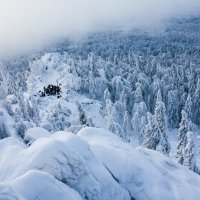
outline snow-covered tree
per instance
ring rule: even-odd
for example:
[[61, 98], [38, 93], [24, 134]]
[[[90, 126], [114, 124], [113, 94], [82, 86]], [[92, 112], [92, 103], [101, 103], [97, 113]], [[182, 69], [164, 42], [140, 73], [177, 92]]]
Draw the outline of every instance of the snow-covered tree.
[[143, 144], [144, 147], [151, 149], [156, 150], [159, 144], [160, 138], [160, 130], [153, 115], [149, 112], [147, 112], [147, 117], [148, 123], [145, 128], [145, 136]]
[[106, 90], [104, 92], [104, 101], [105, 101], [109, 99], [111, 99], [111, 95], [107, 87]]
[[79, 115], [79, 120], [81, 125], [86, 125], [87, 123], [87, 118], [83, 109], [80, 103], [77, 103], [77, 107]]
[[[142, 138], [144, 137], [143, 133], [139, 130], [141, 130], [141, 125], [142, 127], [145, 123], [146, 124], [147, 119], [146, 115], [147, 111], [147, 108], [145, 102], [141, 102], [139, 103], [135, 103], [134, 106], [131, 120], [131, 124], [132, 130], [134, 134], [139, 136], [140, 140], [140, 142], [142, 142]], [[142, 120], [143, 117], [143, 122]]]
[[187, 132], [187, 143], [184, 150], [184, 158], [183, 165], [188, 167], [191, 170], [195, 172], [197, 169], [196, 165], [195, 152], [195, 145], [193, 141], [193, 133], [191, 132]]
[[114, 124], [113, 117], [113, 104], [110, 99], [107, 99], [106, 102], [106, 118], [107, 126], [108, 130], [113, 131], [113, 122]]
[[140, 83], [136, 83], [136, 90], [134, 92], [134, 99], [135, 103], [138, 103], [143, 102], [143, 97], [142, 93], [141, 84]]
[[27, 111], [26, 101], [23, 93], [21, 89], [20, 89], [17, 96], [18, 96], [19, 102], [19, 112], [21, 113], [23, 120], [28, 121], [29, 121], [28, 110]]
[[160, 130], [160, 138], [159, 147], [159, 151], [167, 155], [169, 154], [170, 149], [170, 145], [168, 141], [166, 130], [166, 122], [165, 111], [166, 113], [165, 105], [162, 101], [162, 99], [161, 94], [159, 89], [157, 96], [155, 111], [155, 118], [157, 123]]
[[37, 104], [37, 100], [33, 97], [31, 99], [32, 113], [33, 114], [32, 117], [33, 122], [37, 125], [35, 126], [39, 126], [40, 118], [40, 116]]
[[180, 126], [179, 128], [178, 139], [177, 152], [178, 160], [179, 158], [178, 162], [183, 165], [184, 159], [184, 150], [186, 146], [187, 142], [187, 134], [189, 130], [189, 122], [187, 113], [186, 113], [183, 109], [181, 113], [182, 115], [181, 121], [179, 125]]
[[193, 122], [197, 124], [200, 124], [200, 105], [199, 107], [200, 103], [200, 78], [198, 78], [198, 79], [195, 92], [194, 92], [193, 107]]
[[189, 120], [191, 120], [192, 114], [192, 99], [190, 94], [188, 94], [187, 99], [185, 103], [184, 109], [185, 111], [188, 115]]
[[179, 119], [179, 104], [178, 91], [176, 90], [172, 90], [174, 91], [170, 91], [168, 92], [167, 105], [167, 110], [169, 126], [173, 128], [174, 128], [178, 127]]
[[143, 116], [141, 119], [139, 130], [139, 140], [140, 144], [142, 144], [145, 136], [145, 132], [146, 124], [147, 122], [146, 117]]
[[23, 91], [26, 89], [26, 85], [25, 78], [22, 73], [18, 72], [16, 76], [16, 82], [15, 80], [16, 86], [16, 88], [18, 91], [21, 87]]
[[129, 128], [129, 116], [127, 110], [124, 115], [123, 122], [123, 138], [126, 142], [127, 141]]
[[6, 95], [15, 94], [16, 92], [16, 85], [14, 79], [14, 78], [10, 73], [8, 70], [8, 69], [4, 64], [0, 64], [0, 68], [1, 80], [2, 78], [1, 83], [1, 91], [2, 89], [1, 94], [2, 96]]
[[70, 126], [70, 122], [68, 120], [69, 114], [70, 116], [71, 111], [63, 106], [59, 103], [55, 105], [52, 109], [49, 116], [48, 115], [48, 120], [51, 124], [52, 126], [52, 130], [53, 132], [58, 131], [63, 131]]

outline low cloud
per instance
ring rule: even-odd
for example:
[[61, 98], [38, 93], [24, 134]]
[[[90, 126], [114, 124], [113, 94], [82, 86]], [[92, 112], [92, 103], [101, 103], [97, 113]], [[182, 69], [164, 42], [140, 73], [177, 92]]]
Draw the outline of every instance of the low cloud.
[[177, 16], [187, 16], [193, 14], [198, 14], [200, 10], [200, 0], [0, 0], [0, 55], [23, 51], [29, 49], [36, 48], [63, 37], [79, 35], [107, 27], [107, 28], [111, 28], [135, 26], [150, 26], [166, 18]]

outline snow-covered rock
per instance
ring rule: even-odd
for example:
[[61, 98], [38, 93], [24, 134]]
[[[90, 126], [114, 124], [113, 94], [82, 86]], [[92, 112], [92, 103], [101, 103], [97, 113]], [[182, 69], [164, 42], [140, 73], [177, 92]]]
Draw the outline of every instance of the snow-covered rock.
[[[31, 200], [37, 198], [41, 200], [52, 199], [68, 199], [77, 200], [81, 199], [96, 200], [128, 200], [132, 199], [147, 200], [145, 199], [154, 200], [166, 199], [175, 200], [179, 199], [184, 200], [195, 200], [199, 198], [200, 194], [200, 177], [196, 174], [165, 156], [157, 152], [141, 148], [133, 148], [130, 144], [122, 142], [122, 139], [102, 129], [94, 128], [84, 128], [76, 135], [70, 132], [60, 131], [49, 136], [47, 131], [48, 137], [40, 137], [28, 147], [17, 138], [12, 137], [0, 140], [0, 152], [1, 156], [0, 163], [0, 196], [10, 199], [22, 199]], [[42, 136], [44, 132], [42, 128], [32, 128], [31, 133], [39, 132]]]
[[24, 139], [27, 143], [31, 144], [36, 140], [43, 137], [49, 137], [50, 135], [50, 134], [46, 129], [39, 127], [35, 127], [33, 128], [29, 128], [26, 132], [24, 138]]
[[47, 173], [41, 171], [33, 170], [32, 170], [19, 177], [12, 181], [3, 183], [0, 184], [0, 199], [17, 200], [26, 200], [31, 199], [31, 200], [35, 199], [42, 200], [53, 200], [57, 199], [62, 200], [80, 200], [82, 199], [78, 193], [74, 190], [68, 187], [62, 183], [57, 180], [52, 176]]
[[182, 166], [174, 162], [169, 158], [157, 152], [142, 148], [136, 148], [136, 149], [125, 143], [119, 138], [109, 132], [94, 128], [86, 128], [79, 131], [78, 136], [88, 141], [92, 150], [97, 158], [112, 174], [115, 179], [129, 191], [131, 195], [137, 199], [159, 199], [166, 200], [170, 199], [174, 200], [179, 199], [198, 199], [200, 194], [199, 183], [200, 185], [200, 177]]

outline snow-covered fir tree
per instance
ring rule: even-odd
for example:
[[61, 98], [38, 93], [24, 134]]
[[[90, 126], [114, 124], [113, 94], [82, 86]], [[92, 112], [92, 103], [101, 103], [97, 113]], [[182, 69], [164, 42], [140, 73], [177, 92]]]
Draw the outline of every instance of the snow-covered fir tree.
[[193, 132], [187, 132], [187, 143], [184, 149], [184, 158], [183, 165], [187, 167], [191, 170], [195, 172], [197, 172], [196, 160], [195, 155], [195, 145], [193, 139]]
[[141, 120], [139, 130], [139, 142], [141, 145], [143, 141], [145, 136], [145, 130], [147, 122], [147, 121], [146, 117], [142, 117]]
[[178, 162], [183, 165], [185, 157], [184, 159], [184, 152], [187, 142], [187, 134], [189, 131], [189, 122], [187, 113], [186, 113], [183, 109], [181, 113], [182, 115], [181, 121], [179, 125], [180, 127], [179, 126], [178, 139], [177, 152], [178, 160], [179, 158]]
[[23, 120], [28, 121], [29, 121], [28, 110], [27, 111], [26, 101], [23, 93], [21, 88], [20, 87], [18, 94], [17, 94], [19, 101], [19, 111], [21, 114]]
[[187, 99], [185, 103], [184, 109], [185, 111], [188, 115], [189, 120], [193, 120], [191, 119], [192, 115], [192, 99], [190, 94], [188, 94]]
[[148, 111], [147, 116], [148, 124], [146, 125], [145, 130], [145, 136], [143, 144], [144, 147], [155, 150], [157, 149], [160, 141], [160, 130], [157, 124], [154, 116], [149, 112]]
[[50, 115], [48, 115], [48, 120], [50, 123], [52, 127], [52, 132], [61, 131], [63, 131], [70, 126], [70, 121], [69, 123], [68, 118], [71, 112], [70, 110], [64, 107], [59, 103], [57, 103], [52, 109], [50, 113]]
[[87, 123], [87, 118], [85, 113], [80, 103], [77, 103], [77, 107], [79, 115], [79, 121], [81, 125], [86, 125]]
[[160, 130], [160, 138], [159, 147], [159, 151], [167, 155], [169, 154], [170, 150], [170, 145], [168, 141], [166, 124], [166, 120], [165, 111], [166, 113], [165, 105], [162, 101], [162, 97], [159, 89], [157, 96], [155, 111], [155, 118], [157, 122], [158, 126]]
[[124, 115], [123, 122], [123, 136], [122, 136], [125, 142], [126, 140], [127, 142], [127, 140], [129, 137], [128, 132], [130, 128], [129, 127], [129, 116], [127, 111], [126, 110]]

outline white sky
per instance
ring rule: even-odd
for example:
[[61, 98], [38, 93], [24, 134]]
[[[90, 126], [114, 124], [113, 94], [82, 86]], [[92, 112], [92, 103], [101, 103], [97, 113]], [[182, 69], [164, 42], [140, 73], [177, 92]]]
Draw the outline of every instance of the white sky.
[[139, 25], [149, 25], [166, 17], [170, 17], [180, 15], [188, 15], [194, 13], [200, 13], [200, 0], [0, 0], [0, 53], [18, 51], [22, 49], [37, 47], [55, 39], [62, 37], [85, 33], [103, 26], [117, 26], [126, 25], [130, 22]]

